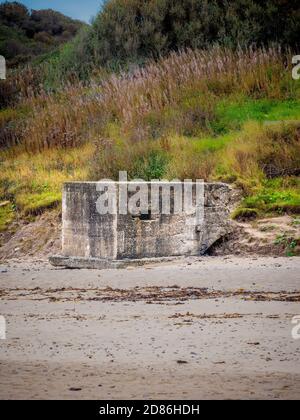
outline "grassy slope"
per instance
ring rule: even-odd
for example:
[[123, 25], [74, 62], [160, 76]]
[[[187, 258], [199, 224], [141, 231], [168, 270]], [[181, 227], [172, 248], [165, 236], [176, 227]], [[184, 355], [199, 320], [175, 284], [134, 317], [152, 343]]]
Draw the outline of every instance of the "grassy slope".
[[17, 159], [11, 150], [1, 154], [1, 163], [2, 169], [0, 177], [0, 182], [1, 188], [0, 193], [1, 201], [5, 196], [11, 203], [0, 208], [0, 232], [6, 229], [9, 224], [18, 216], [25, 217], [31, 217], [41, 213], [47, 209], [58, 205], [61, 201], [61, 186], [64, 181], [82, 180], [87, 178], [88, 162], [91, 156], [91, 146], [87, 145], [82, 147], [67, 151], [55, 150], [51, 150], [36, 154], [29, 159], [26, 153], [19, 153]]
[[[8, 200], [11, 204], [0, 207], [0, 231], [6, 229], [15, 217], [32, 217], [60, 203], [60, 192], [63, 181], [95, 179], [108, 176], [115, 177], [119, 170], [128, 170], [130, 177], [155, 178], [200, 178], [234, 183], [244, 191], [245, 200], [235, 216], [248, 213], [260, 216], [279, 214], [285, 212], [300, 213], [300, 191], [299, 178], [284, 171], [298, 168], [300, 153], [297, 141], [297, 125], [293, 128], [280, 124], [264, 127], [266, 121], [300, 121], [299, 81], [291, 84], [289, 76], [282, 82], [283, 88], [278, 90], [277, 69], [273, 70], [274, 78], [265, 82], [262, 70], [257, 83], [254, 79], [257, 73], [255, 68], [246, 75], [245, 87], [241, 88], [235, 73], [230, 80], [217, 74], [216, 78], [197, 82], [195, 89], [188, 84], [188, 89], [172, 80], [168, 80], [169, 98], [165, 105], [165, 96], [161, 94], [161, 85], [166, 80], [156, 81], [150, 70], [150, 75], [143, 85], [134, 81], [133, 87], [126, 81], [118, 87], [120, 97], [115, 98], [115, 91], [108, 85], [106, 102], [98, 103], [93, 93], [107, 88], [80, 88], [72, 87], [70, 92], [39, 98], [31, 103], [29, 114], [25, 116], [29, 121], [24, 143], [30, 152], [25, 152], [23, 145], [0, 152], [1, 171], [0, 176], [0, 202]], [[261, 166], [261, 161], [266, 162], [270, 159], [285, 170], [272, 179], [268, 179]], [[139, 102], [145, 85], [149, 94], [142, 99], [151, 103], [150, 111], [144, 112], [145, 106]], [[188, 57], [183, 56], [178, 62], [178, 74], [188, 66]], [[10, 112], [16, 120], [15, 113], [23, 115], [28, 103]], [[173, 73], [177, 64], [171, 56], [170, 77], [176, 77]], [[163, 65], [163, 75], [168, 65], [167, 60]], [[84, 106], [86, 98], [90, 101]], [[255, 88], [256, 82], [260, 89]]]
[[[64, 150], [49, 150], [38, 153], [29, 158], [27, 153], [18, 154], [17, 159], [12, 151], [1, 153], [2, 167], [0, 178], [2, 189], [0, 191], [2, 200], [9, 198], [14, 205], [0, 208], [0, 230], [5, 228], [13, 218], [14, 212], [21, 212], [24, 216], [37, 214], [45, 209], [60, 203], [61, 198], [60, 194], [62, 183], [68, 180], [83, 180], [89, 178], [89, 166], [94, 153], [93, 145], [89, 144], [77, 148]], [[300, 103], [293, 101], [252, 101], [246, 100], [245, 102], [231, 103], [226, 107], [223, 102], [218, 105], [218, 126], [228, 133], [219, 136], [203, 137], [193, 137], [181, 136], [176, 139], [181, 143], [188, 142], [199, 155], [199, 159], [207, 154], [222, 155], [218, 159], [218, 163], [211, 178], [228, 181], [236, 179], [236, 175], [222, 171], [222, 165], [226, 163], [226, 151], [228, 146], [233, 144], [240, 135], [250, 129], [249, 125], [244, 126], [246, 121], [256, 122], [280, 120], [300, 120]], [[299, 179], [293, 177], [287, 178], [279, 177], [274, 180], [263, 179], [261, 183], [245, 200], [243, 206], [258, 209], [261, 214], [272, 210], [281, 213], [285, 208], [294, 206], [300, 208], [300, 186]], [[172, 163], [167, 168], [170, 177], [177, 175], [172, 170]], [[229, 130], [232, 126], [236, 130]]]

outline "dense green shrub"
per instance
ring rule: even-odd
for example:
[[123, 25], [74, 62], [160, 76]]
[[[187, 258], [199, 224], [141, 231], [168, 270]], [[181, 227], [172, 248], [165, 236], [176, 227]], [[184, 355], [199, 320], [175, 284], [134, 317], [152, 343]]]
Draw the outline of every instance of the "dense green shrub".
[[74, 20], [60, 13], [50, 9], [46, 10], [33, 10], [30, 12], [25, 6], [18, 2], [5, 2], [0, 5], [0, 54], [6, 57], [8, 65], [14, 67], [29, 61], [34, 57], [49, 51], [61, 44], [73, 38], [84, 24], [80, 21]]
[[299, 2], [294, 1], [268, 0], [264, 2], [253, 0], [215, 0], [209, 1], [183, 0], [109, 0], [95, 20], [93, 27], [95, 40], [96, 56], [102, 64], [116, 60], [125, 61], [129, 59], [135, 61], [142, 58], [152, 56], [157, 57], [172, 50], [184, 48], [203, 48], [217, 42], [230, 47], [240, 45], [245, 47], [254, 43], [258, 45], [265, 45], [271, 42], [277, 42], [294, 46], [299, 42], [300, 28], [299, 16], [300, 10]]
[[[135, 63], [143, 63], [148, 57], [156, 58], [169, 52], [185, 48], [206, 48], [216, 43], [230, 48], [239, 46], [248, 47], [253, 44], [259, 46], [277, 43], [295, 48], [299, 42], [300, 36], [300, 9], [299, 2], [295, 0], [267, 0], [263, 2], [255, 0], [107, 0], [90, 29], [83, 49], [81, 42], [73, 44], [73, 54], [82, 67], [88, 68], [91, 61], [97, 66], [108, 66], [114, 69]], [[69, 65], [72, 73], [74, 63], [60, 61], [64, 72]], [[83, 71], [79, 70], [80, 75], [86, 75]]]

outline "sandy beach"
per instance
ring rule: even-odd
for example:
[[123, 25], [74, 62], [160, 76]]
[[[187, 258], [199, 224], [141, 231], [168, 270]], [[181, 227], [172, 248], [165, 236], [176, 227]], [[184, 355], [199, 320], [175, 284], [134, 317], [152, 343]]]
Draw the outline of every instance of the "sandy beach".
[[270, 258], [204, 257], [182, 259], [175, 262], [123, 270], [70, 270], [54, 268], [44, 261], [9, 262], [0, 266], [0, 315], [5, 317], [7, 324], [7, 340], [0, 340], [0, 399], [243, 399], [300, 399], [300, 341], [292, 338], [292, 318], [300, 314], [300, 258]]

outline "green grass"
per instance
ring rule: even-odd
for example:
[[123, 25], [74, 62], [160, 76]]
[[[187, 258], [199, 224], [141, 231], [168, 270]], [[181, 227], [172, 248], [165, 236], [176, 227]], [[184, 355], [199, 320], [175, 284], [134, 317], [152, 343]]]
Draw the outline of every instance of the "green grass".
[[258, 189], [257, 193], [251, 195], [244, 199], [242, 206], [251, 209], [255, 210], [263, 215], [270, 214], [280, 214], [284, 213], [295, 214], [300, 214], [300, 179], [295, 177], [288, 178], [286, 179], [281, 177], [273, 180], [269, 180], [265, 181], [262, 187]]
[[200, 152], [217, 152], [222, 150], [223, 149], [231, 142], [236, 138], [236, 134], [235, 133], [232, 133], [228, 134], [215, 137], [211, 136], [212, 137], [196, 138], [191, 139], [191, 141], [195, 149], [195, 151]]
[[7, 230], [8, 226], [12, 223], [15, 217], [15, 213], [11, 204], [7, 204], [7, 205], [0, 207], [0, 232]]
[[80, 148], [68, 151], [56, 150], [44, 151], [30, 156], [22, 150], [17, 154], [13, 148], [11, 151], [0, 150], [0, 162], [1, 166], [0, 177], [0, 204], [9, 201], [11, 205], [0, 207], [0, 229], [6, 230], [15, 218], [29, 220], [49, 209], [58, 207], [61, 202], [61, 192], [63, 181], [87, 180], [87, 167], [92, 155], [94, 149], [91, 145], [87, 145]]
[[19, 194], [16, 204], [18, 208], [22, 209], [23, 215], [37, 215], [42, 213], [46, 210], [58, 206], [61, 202], [61, 193], [56, 193], [52, 191], [44, 191], [44, 192], [33, 194]]
[[257, 209], [251, 208], [246, 208], [240, 207], [234, 211], [232, 215], [232, 219], [236, 220], [241, 221], [253, 220], [259, 217], [259, 212]]
[[257, 100], [242, 98], [238, 100], [234, 99], [225, 99], [219, 102], [216, 107], [216, 116], [215, 120], [211, 122], [211, 127], [216, 134], [222, 134], [227, 133], [232, 130], [240, 130], [247, 121], [256, 121], [260, 122], [271, 121], [296, 120], [300, 119], [300, 101], [294, 100], [287, 100], [283, 101], [264, 99]]

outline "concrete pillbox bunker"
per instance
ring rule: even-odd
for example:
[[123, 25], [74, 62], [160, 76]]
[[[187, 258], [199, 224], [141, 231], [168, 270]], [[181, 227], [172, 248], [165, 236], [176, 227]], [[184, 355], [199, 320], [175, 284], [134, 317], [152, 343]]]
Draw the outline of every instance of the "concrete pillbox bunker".
[[[200, 224], [197, 219], [197, 211], [186, 213], [174, 214], [174, 189], [170, 195], [170, 214], [153, 213], [150, 205], [148, 214], [120, 214], [118, 207], [120, 183], [115, 182], [116, 194], [115, 210], [114, 214], [100, 214], [97, 208], [97, 203], [101, 194], [99, 190], [99, 182], [75, 182], [65, 184], [63, 190], [62, 229], [62, 255], [49, 258], [51, 263], [57, 266], [63, 266], [83, 268], [116, 268], [123, 267], [134, 262], [138, 264], [146, 260], [183, 256], [193, 256], [202, 255], [217, 241], [231, 231], [230, 212], [232, 197], [232, 190], [228, 185], [221, 183], [205, 183], [203, 187], [204, 194], [201, 202], [195, 202], [198, 198], [193, 192], [194, 207], [203, 206], [203, 218]], [[164, 192], [159, 186], [159, 199], [161, 203]], [[129, 200], [134, 193], [128, 193]], [[148, 183], [149, 191], [151, 191], [151, 183]]]

